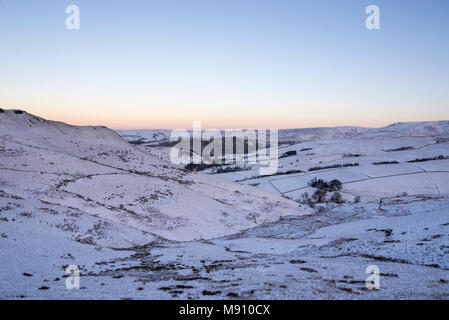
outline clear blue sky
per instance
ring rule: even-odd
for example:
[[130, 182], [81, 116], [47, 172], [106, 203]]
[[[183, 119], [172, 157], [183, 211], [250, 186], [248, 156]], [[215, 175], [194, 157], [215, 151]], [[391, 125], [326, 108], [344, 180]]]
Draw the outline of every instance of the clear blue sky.
[[[116, 0], [0, 0], [0, 108], [21, 108], [44, 117], [76, 124], [103, 124], [115, 128], [190, 128], [193, 120], [201, 120], [204, 127], [230, 128], [237, 127], [283, 128], [344, 125], [381, 126], [392, 122], [449, 119], [449, 1], [361, 0], [302, 1], [298, 0], [158, 0]], [[79, 5], [81, 15], [81, 30], [70, 31], [65, 28], [65, 7], [71, 4]], [[370, 31], [365, 28], [365, 9], [370, 3], [380, 7], [381, 30]]]

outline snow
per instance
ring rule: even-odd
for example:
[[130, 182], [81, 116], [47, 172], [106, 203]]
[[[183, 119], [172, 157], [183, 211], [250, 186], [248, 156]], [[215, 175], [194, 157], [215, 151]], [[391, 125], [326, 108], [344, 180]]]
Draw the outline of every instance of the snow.
[[[449, 285], [449, 159], [412, 163], [406, 161], [448, 154], [449, 121], [394, 124], [380, 129], [349, 127], [280, 130], [280, 153], [296, 150], [298, 155], [279, 159], [279, 171], [300, 170], [304, 173], [253, 178], [258, 174], [258, 164], [245, 171], [215, 175], [191, 173], [168, 162], [169, 130], [142, 130], [114, 132], [104, 127], [78, 127], [43, 119], [30, 114], [6, 110], [0, 114], [0, 277], [0, 297], [6, 299], [343, 299], [449, 299]], [[343, 184], [344, 204], [323, 204], [321, 210], [281, 197], [288, 196], [297, 201], [304, 192], [315, 192], [308, 184], [314, 177], [326, 180], [339, 179]], [[81, 290], [68, 290], [65, 285], [67, 265], [78, 265], [81, 271]], [[365, 286], [366, 268], [371, 264], [380, 268], [381, 289], [369, 291]], [[357, 162], [360, 166], [312, 171], [307, 170], [311, 167]], [[381, 161], [398, 161], [400, 164], [372, 165]], [[388, 151], [403, 147], [414, 147], [404, 151]], [[132, 146], [119, 136], [137, 142]], [[361, 202], [354, 203], [355, 196], [361, 196]]]

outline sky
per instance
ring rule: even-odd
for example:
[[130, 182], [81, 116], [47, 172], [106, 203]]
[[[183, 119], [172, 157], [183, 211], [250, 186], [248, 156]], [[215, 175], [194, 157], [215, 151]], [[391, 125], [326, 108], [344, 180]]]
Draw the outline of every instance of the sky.
[[[192, 128], [192, 121], [199, 120], [204, 128], [290, 128], [347, 125], [377, 127], [400, 121], [449, 120], [449, 0], [307, 0], [126, 0], [0, 0], [0, 107], [6, 109], [18, 108], [46, 118], [79, 125], [104, 125], [116, 129], [155, 129]], [[365, 26], [367, 5], [377, 5], [380, 10], [380, 30], [368, 30]], [[80, 30], [66, 29], [67, 5], [77, 5], [80, 10]]]

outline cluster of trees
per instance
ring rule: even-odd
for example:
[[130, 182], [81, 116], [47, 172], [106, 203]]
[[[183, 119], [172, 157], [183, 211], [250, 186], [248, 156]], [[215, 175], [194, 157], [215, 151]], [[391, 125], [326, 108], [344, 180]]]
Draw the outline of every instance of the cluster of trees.
[[[339, 192], [342, 188], [342, 184], [339, 180], [335, 179], [328, 182], [321, 179], [315, 178], [309, 182], [309, 186], [316, 188], [315, 192], [311, 196], [306, 192], [302, 195], [302, 199], [301, 203], [306, 204], [313, 207], [318, 203], [326, 203], [330, 202], [339, 204], [344, 203], [341, 193]], [[328, 200], [327, 193], [332, 192], [331, 196]]]

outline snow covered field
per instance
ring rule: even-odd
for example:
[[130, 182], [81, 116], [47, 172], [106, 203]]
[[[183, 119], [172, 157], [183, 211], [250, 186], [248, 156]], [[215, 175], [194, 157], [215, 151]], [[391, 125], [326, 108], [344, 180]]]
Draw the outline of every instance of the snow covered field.
[[[0, 297], [6, 299], [255, 299], [449, 299], [449, 158], [449, 121], [414, 123], [400, 123], [377, 129], [350, 127], [281, 130], [279, 155], [291, 150], [297, 153], [279, 159], [279, 172], [302, 170], [298, 173], [258, 177], [258, 166], [254, 165], [245, 171], [211, 174], [212, 168], [200, 173], [193, 173], [169, 163], [168, 130], [122, 131], [118, 134], [104, 127], [76, 127], [12, 110], [0, 110]], [[314, 177], [328, 181], [336, 179], [342, 182], [342, 201], [310, 204], [304, 201], [304, 194], [317, 191], [308, 184]], [[70, 290], [65, 286], [67, 265], [78, 265], [81, 271], [80, 290]], [[366, 267], [376, 265], [380, 271], [380, 290], [368, 290], [365, 285]], [[358, 165], [344, 167], [348, 163]]]

